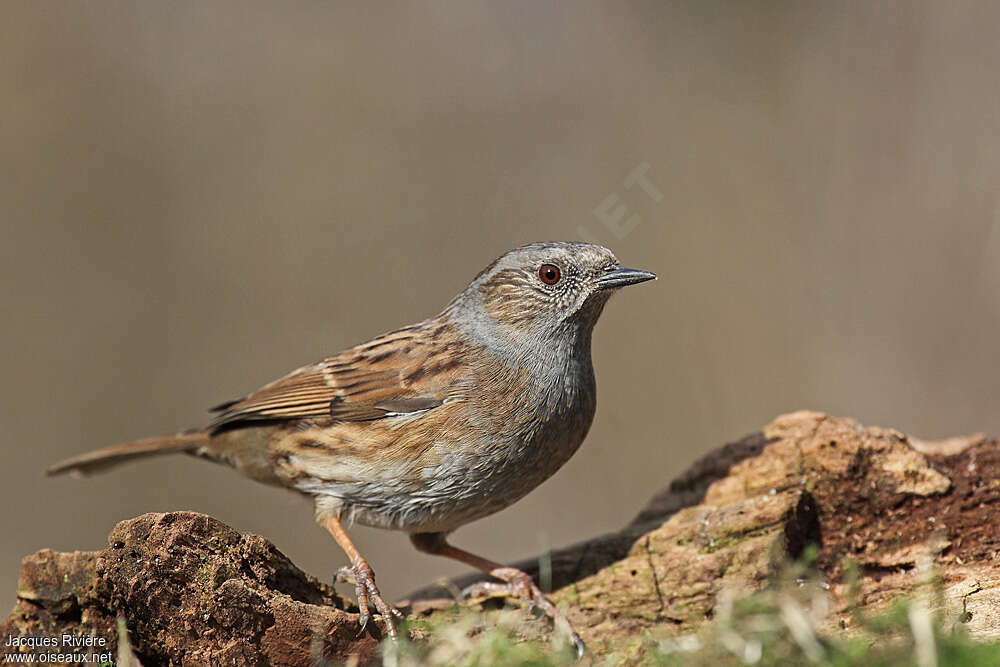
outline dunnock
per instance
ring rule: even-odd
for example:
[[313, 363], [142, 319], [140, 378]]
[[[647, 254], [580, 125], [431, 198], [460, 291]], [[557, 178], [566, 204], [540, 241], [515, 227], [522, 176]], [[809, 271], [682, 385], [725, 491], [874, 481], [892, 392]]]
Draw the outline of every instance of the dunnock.
[[218, 416], [205, 427], [169, 436], [140, 440], [84, 454], [54, 465], [47, 473], [90, 472], [136, 457], [179, 451], [230, 465], [252, 479], [293, 489], [314, 498], [316, 521], [327, 528], [351, 561], [337, 576], [355, 582], [362, 628], [367, 624], [370, 604], [382, 615], [390, 635], [395, 636], [393, 616], [403, 615], [380, 595], [372, 569], [343, 530], [343, 521], [406, 531], [417, 550], [453, 558], [489, 573], [503, 582], [479, 584], [478, 592], [514, 597], [543, 609], [554, 621], [566, 621], [526, 573], [482, 558], [450, 545], [445, 537], [460, 526], [510, 506], [558, 470], [573, 455], [585, 437], [595, 412], [596, 392], [591, 359], [591, 332], [610, 295], [619, 288], [656, 278], [653, 273], [621, 267], [609, 249], [588, 243], [533, 243], [508, 252], [487, 267], [435, 317], [373, 339], [313, 365], [303, 367], [249, 395], [215, 407]]

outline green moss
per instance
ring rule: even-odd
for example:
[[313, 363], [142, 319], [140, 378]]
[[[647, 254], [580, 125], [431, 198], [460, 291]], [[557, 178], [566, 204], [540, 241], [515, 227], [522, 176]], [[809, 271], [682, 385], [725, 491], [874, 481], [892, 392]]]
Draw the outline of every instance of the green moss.
[[732, 532], [728, 531], [720, 535], [712, 537], [707, 545], [701, 549], [701, 553], [713, 553], [720, 550], [733, 548], [740, 543], [750, 539], [767, 535], [774, 532], [772, 527], [760, 527], [751, 530], [739, 532]]

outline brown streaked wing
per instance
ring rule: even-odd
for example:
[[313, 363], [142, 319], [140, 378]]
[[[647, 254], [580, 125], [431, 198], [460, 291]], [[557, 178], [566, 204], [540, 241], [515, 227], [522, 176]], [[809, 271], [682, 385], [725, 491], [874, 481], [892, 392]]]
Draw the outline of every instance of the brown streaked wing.
[[301, 368], [245, 397], [224, 403], [214, 409], [220, 413], [210, 425], [214, 428], [236, 426], [244, 422], [332, 417], [343, 421], [358, 421], [378, 419], [390, 414], [431, 409], [441, 404], [458, 378], [458, 364], [454, 358], [455, 349], [439, 343], [443, 330], [412, 327], [375, 339], [322, 362]]

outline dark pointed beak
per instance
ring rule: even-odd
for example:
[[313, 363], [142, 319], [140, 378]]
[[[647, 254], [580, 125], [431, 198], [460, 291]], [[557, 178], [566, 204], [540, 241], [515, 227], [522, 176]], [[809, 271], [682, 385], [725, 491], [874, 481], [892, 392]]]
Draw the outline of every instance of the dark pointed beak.
[[600, 289], [613, 289], [644, 282], [658, 278], [654, 273], [642, 270], [623, 267], [620, 266], [610, 267], [611, 268], [596, 279]]

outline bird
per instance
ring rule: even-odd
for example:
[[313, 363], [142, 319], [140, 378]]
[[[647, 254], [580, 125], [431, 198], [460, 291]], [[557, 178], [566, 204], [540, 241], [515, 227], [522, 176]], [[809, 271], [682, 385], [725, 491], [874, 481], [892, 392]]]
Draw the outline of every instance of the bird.
[[78, 455], [50, 466], [47, 474], [99, 472], [135, 458], [180, 452], [232, 467], [252, 480], [291, 489], [312, 499], [317, 523], [327, 529], [351, 563], [337, 571], [336, 582], [354, 582], [362, 633], [375, 609], [393, 640], [400, 611], [380, 594], [373, 569], [346, 533], [345, 525], [357, 524], [406, 532], [417, 551], [452, 558], [487, 573], [497, 580], [476, 584], [476, 593], [511, 598], [538, 609], [567, 629], [579, 650], [583, 641], [528, 574], [453, 546], [447, 538], [457, 528], [508, 507], [554, 474], [580, 448], [596, 411], [596, 387], [591, 355], [592, 331], [610, 296], [621, 288], [657, 278], [653, 272], [623, 267], [611, 251], [599, 245], [579, 242], [541, 242], [515, 248], [490, 263], [438, 315], [382, 335], [313, 364], [299, 368], [249, 394], [216, 406], [208, 424], [167, 436], [142, 439]]

